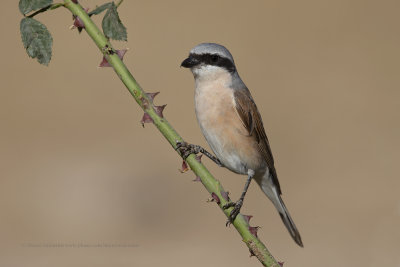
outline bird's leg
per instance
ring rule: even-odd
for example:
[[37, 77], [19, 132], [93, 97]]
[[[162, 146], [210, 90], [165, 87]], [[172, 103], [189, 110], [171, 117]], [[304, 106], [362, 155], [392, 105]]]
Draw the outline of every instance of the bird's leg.
[[248, 177], [245, 184], [244, 189], [241, 195], [241, 196], [237, 202], [230, 202], [222, 207], [224, 208], [222, 209], [228, 209], [226, 208], [234, 207], [229, 216], [228, 220], [226, 224], [227, 226], [233, 222], [238, 214], [239, 214], [241, 208], [243, 204], [244, 198], [246, 194], [249, 187], [251, 181], [254, 176], [254, 171], [250, 169], [248, 171]]
[[191, 154], [196, 154], [201, 153], [203, 154], [213, 161], [218, 165], [221, 167], [223, 167], [223, 165], [221, 161], [216, 157], [206, 150], [200, 146], [199, 145], [189, 144], [185, 142], [181, 142], [177, 141], [176, 144], [177, 144], [176, 149], [180, 151], [183, 159], [186, 160], [187, 157]]

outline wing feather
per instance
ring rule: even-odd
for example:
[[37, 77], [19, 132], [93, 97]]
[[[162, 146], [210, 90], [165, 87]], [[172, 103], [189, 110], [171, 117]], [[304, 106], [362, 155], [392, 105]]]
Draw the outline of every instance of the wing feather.
[[258, 144], [259, 151], [262, 153], [263, 157], [266, 161], [270, 172], [271, 172], [273, 181], [277, 188], [279, 194], [281, 194], [281, 190], [276, 171], [273, 157], [268, 140], [259, 111], [247, 88], [244, 90], [235, 90], [234, 94], [234, 98], [236, 103], [236, 109], [243, 124], [247, 130], [250, 136], [254, 136]]

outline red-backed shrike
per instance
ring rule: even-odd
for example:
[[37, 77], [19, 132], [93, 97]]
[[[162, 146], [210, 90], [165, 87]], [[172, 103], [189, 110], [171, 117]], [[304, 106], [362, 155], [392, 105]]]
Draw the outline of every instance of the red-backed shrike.
[[[185, 155], [195, 152], [203, 152], [217, 163], [236, 173], [248, 176], [242, 195], [236, 203], [230, 203], [224, 208], [235, 207], [230, 214], [230, 222], [233, 222], [240, 210], [246, 193], [252, 179], [256, 181], [261, 189], [274, 205], [293, 239], [299, 246], [303, 246], [300, 235], [281, 197], [281, 190], [274, 165], [274, 161], [260, 114], [249, 90], [239, 76], [231, 53], [223, 46], [212, 43], [202, 43], [193, 48], [190, 52], [189, 57], [182, 62], [181, 66], [191, 70], [195, 80], [195, 110], [198, 122], [203, 133], [216, 158], [198, 146], [190, 145], [190, 149], [186, 151]], [[181, 148], [186, 145], [178, 144]]]

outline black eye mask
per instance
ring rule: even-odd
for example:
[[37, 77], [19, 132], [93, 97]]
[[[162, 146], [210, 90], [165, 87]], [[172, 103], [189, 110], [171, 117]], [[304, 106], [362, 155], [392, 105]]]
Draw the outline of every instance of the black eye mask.
[[220, 67], [224, 68], [228, 71], [230, 72], [234, 72], [236, 70], [235, 66], [231, 60], [225, 57], [223, 57], [217, 54], [199, 54], [201, 55], [195, 54], [190, 54], [189, 57], [193, 59], [200, 64], [202, 63], [206, 65], [211, 65]]

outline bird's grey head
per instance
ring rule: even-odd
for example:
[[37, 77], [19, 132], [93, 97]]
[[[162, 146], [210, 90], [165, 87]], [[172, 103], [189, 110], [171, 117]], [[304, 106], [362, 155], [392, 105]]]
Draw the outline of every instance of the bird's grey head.
[[201, 43], [193, 48], [190, 52], [188, 57], [181, 63], [181, 67], [190, 68], [196, 78], [200, 76], [205, 76], [214, 75], [218, 73], [227, 72], [232, 74], [236, 72], [236, 69], [233, 58], [230, 52], [224, 46], [214, 43]]

